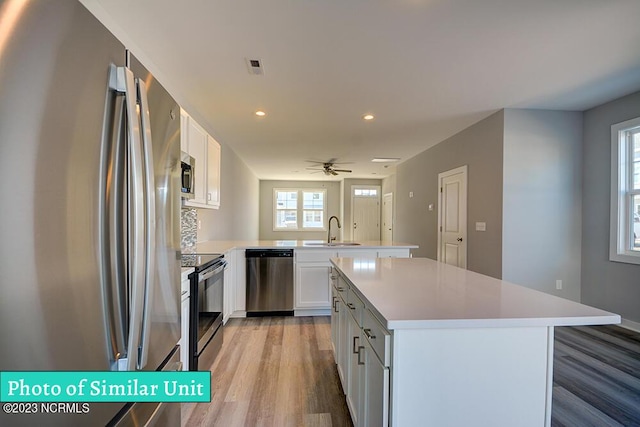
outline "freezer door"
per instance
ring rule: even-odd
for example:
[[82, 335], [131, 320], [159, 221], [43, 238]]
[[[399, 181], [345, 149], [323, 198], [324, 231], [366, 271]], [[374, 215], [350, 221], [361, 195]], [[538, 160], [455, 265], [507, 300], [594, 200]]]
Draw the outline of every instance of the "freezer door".
[[[0, 56], [0, 237], [0, 370], [110, 370], [110, 356], [106, 349], [107, 337], [99, 272], [99, 211], [102, 175], [102, 147], [105, 106], [113, 96], [108, 89], [110, 66], [124, 66], [124, 47], [76, 0], [22, 2], [6, 1], [0, 3], [4, 36]], [[118, 403], [93, 403], [88, 414], [27, 415], [23, 416], [0, 414], [0, 425], [19, 426], [23, 425], [72, 426], [105, 425], [124, 404]]]
[[[141, 426], [150, 427], [181, 426], [181, 403], [166, 402], [162, 403], [154, 402], [145, 402], [143, 403], [135, 403], [127, 405], [115, 419], [107, 425], [110, 427], [137, 427]], [[176, 346], [166, 364], [162, 366], [162, 371], [177, 371], [181, 370], [180, 354], [179, 347]]]

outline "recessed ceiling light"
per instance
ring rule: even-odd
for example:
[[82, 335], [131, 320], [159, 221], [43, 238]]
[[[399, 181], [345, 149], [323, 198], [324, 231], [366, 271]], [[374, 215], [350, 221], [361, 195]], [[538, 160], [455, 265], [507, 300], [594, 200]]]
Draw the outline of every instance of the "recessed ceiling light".
[[368, 121], [370, 121], [374, 119], [374, 116], [371, 114], [366, 114], [362, 116], [363, 120]]
[[255, 115], [261, 117], [262, 117], [266, 116], [266, 112], [262, 111], [263, 110], [259, 110], [255, 112]]
[[400, 158], [396, 158], [386, 157], [387, 158], [380, 157], [376, 157], [371, 160], [372, 162], [381, 163], [389, 163], [396, 162], [400, 160]]

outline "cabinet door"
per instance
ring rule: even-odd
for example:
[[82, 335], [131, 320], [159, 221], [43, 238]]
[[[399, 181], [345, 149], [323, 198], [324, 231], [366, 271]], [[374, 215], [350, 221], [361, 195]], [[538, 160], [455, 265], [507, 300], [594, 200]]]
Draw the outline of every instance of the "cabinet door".
[[337, 361], [337, 365], [339, 375], [345, 395], [347, 394], [347, 379], [349, 372], [349, 354], [350, 348], [349, 344], [348, 325], [350, 316], [345, 308], [346, 306], [344, 301], [339, 294], [338, 311], [339, 323], [338, 328], [339, 351]]
[[349, 356], [349, 369], [347, 391], [346, 393], [347, 403], [351, 414], [354, 427], [370, 425], [375, 424], [365, 424], [362, 418], [362, 404], [361, 406], [363, 388], [360, 382], [364, 380], [364, 364], [361, 353], [363, 349], [360, 328], [353, 316], [349, 313], [348, 318], [348, 328], [349, 346], [348, 350]]
[[389, 422], [389, 368], [384, 367], [375, 354], [365, 338], [362, 351], [364, 352], [364, 371], [363, 398], [362, 404], [363, 408], [362, 425], [373, 426], [387, 427]]
[[185, 371], [189, 371], [189, 356], [188, 358], [189, 350], [189, 314], [190, 310], [189, 306], [190, 302], [190, 297], [182, 298], [181, 311], [181, 329], [180, 352], [180, 358], [183, 365], [182, 369]]
[[180, 135], [181, 151], [189, 153], [188, 140], [188, 128], [189, 116], [185, 111], [181, 109], [180, 116], [180, 129], [181, 133]]
[[331, 285], [330, 280], [331, 270], [331, 266], [324, 263], [297, 263], [296, 268], [296, 298], [295, 308], [298, 309], [308, 308], [327, 309], [331, 308], [330, 289]]
[[220, 207], [220, 178], [221, 156], [221, 148], [219, 143], [208, 134], [207, 141], [208, 141], [207, 148], [207, 157], [208, 161], [207, 168], [207, 205], [217, 209]]
[[190, 202], [197, 204], [206, 205], [207, 181], [206, 170], [207, 172], [207, 134], [205, 130], [193, 120], [189, 118], [188, 125], [188, 141], [189, 153], [195, 160], [195, 170], [194, 197]]
[[224, 291], [223, 320], [225, 323], [234, 312], [235, 310], [235, 278], [236, 274], [235, 263], [235, 251], [232, 250], [224, 254], [227, 265], [224, 275]]
[[339, 310], [342, 308], [339, 306], [340, 302], [340, 297], [339, 297], [336, 289], [332, 286], [331, 290], [332, 294], [331, 322], [331, 337], [334, 359], [337, 362], [338, 355], [340, 350], [339, 333]]
[[246, 264], [245, 249], [236, 249], [235, 252], [235, 305], [235, 311], [246, 311]]

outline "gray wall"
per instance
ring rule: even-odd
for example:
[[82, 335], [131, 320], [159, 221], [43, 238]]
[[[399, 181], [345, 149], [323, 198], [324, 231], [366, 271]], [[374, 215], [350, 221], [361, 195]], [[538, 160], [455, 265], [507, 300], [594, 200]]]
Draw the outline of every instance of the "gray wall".
[[233, 150], [221, 143], [221, 206], [219, 210], [198, 209], [197, 216], [201, 223], [202, 227], [198, 232], [198, 241], [213, 240], [258, 240], [258, 223], [259, 180]]
[[[342, 195], [342, 206], [340, 219], [343, 225], [342, 232], [342, 236], [343, 240], [348, 241], [352, 240], [353, 232], [353, 224], [351, 219], [352, 211], [351, 202], [352, 186], [356, 185], [371, 186], [381, 186], [381, 180], [377, 179], [344, 179], [341, 187]], [[382, 200], [381, 196], [379, 200]]]
[[[412, 251], [413, 255], [437, 259], [438, 174], [463, 165], [468, 165], [468, 249], [467, 266], [469, 270], [500, 278], [502, 273], [502, 170], [503, 148], [503, 111], [499, 111], [397, 166], [395, 202], [396, 206], [396, 226], [394, 232], [394, 240], [420, 245], [418, 249]], [[477, 221], [487, 222], [487, 232], [476, 232], [472, 226]], [[427, 206], [434, 203], [434, 210], [429, 212]], [[409, 199], [410, 190], [415, 195]]]
[[610, 126], [636, 117], [640, 116], [640, 91], [584, 112], [583, 203], [582, 250], [582, 302], [591, 305], [620, 314], [626, 319], [640, 323], [640, 265], [634, 265], [609, 261], [609, 249], [610, 169]]
[[[502, 279], [576, 301], [580, 301], [580, 283], [582, 156], [582, 112], [506, 109], [504, 113], [503, 190]], [[562, 280], [562, 290], [556, 290], [556, 279]]]
[[260, 182], [259, 201], [259, 216], [260, 220], [259, 233], [260, 240], [326, 240], [328, 231], [273, 231], [273, 192], [274, 188], [308, 188], [319, 189], [326, 188], [327, 192], [327, 219], [333, 215], [340, 216], [340, 182], [334, 181], [282, 181], [262, 180]]

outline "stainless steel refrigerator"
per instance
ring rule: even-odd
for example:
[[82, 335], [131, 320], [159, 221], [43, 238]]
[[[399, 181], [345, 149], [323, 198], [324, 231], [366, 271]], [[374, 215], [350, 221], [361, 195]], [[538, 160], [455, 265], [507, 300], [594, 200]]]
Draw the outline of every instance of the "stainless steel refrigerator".
[[[159, 83], [94, 16], [75, 0], [0, 1], [0, 371], [66, 370], [178, 370], [179, 311], [180, 215], [180, 145], [179, 106]], [[0, 425], [95, 426], [109, 425], [180, 425], [180, 404], [160, 404], [91, 403], [89, 413], [16, 416], [0, 413]]]

